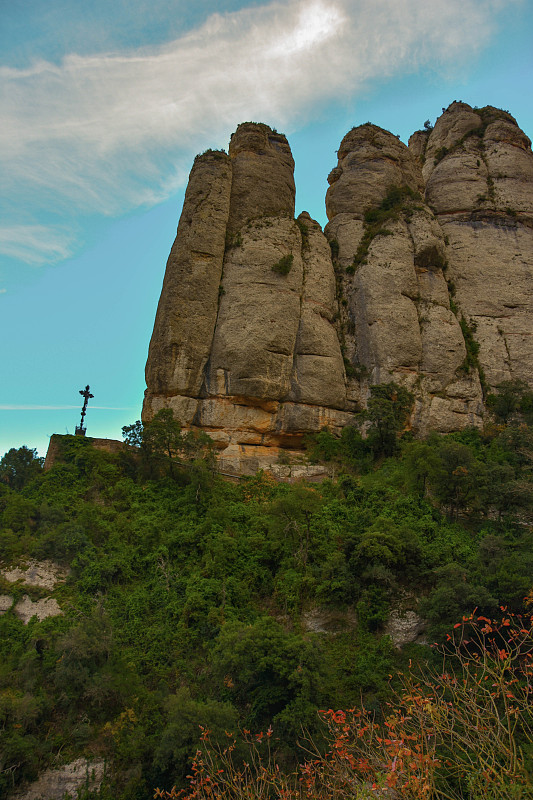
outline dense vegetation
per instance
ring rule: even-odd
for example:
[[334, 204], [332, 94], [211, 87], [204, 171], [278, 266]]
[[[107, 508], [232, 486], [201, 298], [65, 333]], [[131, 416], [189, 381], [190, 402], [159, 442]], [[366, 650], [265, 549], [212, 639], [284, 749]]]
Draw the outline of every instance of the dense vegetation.
[[[240, 740], [228, 732], [223, 746], [214, 742], [205, 727], [188, 777], [189, 785], [185, 790], [156, 788], [155, 797], [164, 800], [293, 800], [373, 800], [385, 797], [406, 800], [463, 800], [468, 797], [485, 800], [529, 800], [533, 795], [532, 751], [533, 741], [533, 656], [532, 635], [533, 619], [514, 615], [503, 607], [499, 622], [474, 612], [455, 625], [444, 646], [433, 645], [444, 661], [438, 668], [410, 664], [408, 670], [398, 676], [398, 686], [380, 715], [366, 710], [362, 704], [348, 710], [319, 709], [326, 744], [320, 746], [303, 731], [302, 759], [295, 769], [281, 768], [276, 759], [276, 742], [272, 728], [257, 733], [245, 732]], [[244, 758], [237, 753], [239, 744], [247, 752]]]
[[[395, 684], [390, 678], [412, 661], [429, 663], [435, 656], [429, 647], [413, 643], [398, 652], [384, 632], [391, 609], [417, 611], [427, 622], [427, 641], [445, 641], [447, 631], [474, 608], [489, 618], [503, 605], [519, 614], [532, 587], [531, 471], [533, 448], [531, 398], [522, 385], [504, 385], [491, 401], [496, 421], [485, 429], [415, 441], [403, 432], [410, 394], [392, 384], [375, 388], [361, 421], [365, 434], [347, 427], [339, 440], [324, 430], [308, 444], [309, 458], [334, 464], [336, 478], [320, 484], [280, 483], [263, 474], [234, 483], [216, 476], [208, 439], [183, 434], [165, 411], [147, 429], [136, 423], [124, 430], [131, 448], [114, 455], [93, 449], [83, 438], [63, 437], [61, 459], [47, 472], [29, 448], [9, 451], [0, 462], [0, 551], [4, 568], [28, 558], [49, 559], [71, 569], [67, 581], [53, 592], [65, 614], [24, 625], [11, 610], [0, 617], [0, 795], [47, 767], [84, 754], [106, 758], [111, 769], [99, 796], [108, 800], [147, 800], [155, 787], [183, 786], [202, 724], [215, 742], [239, 727], [254, 731], [274, 726], [283, 764], [290, 765], [303, 726], [320, 742], [319, 708], [350, 708], [362, 701], [379, 715]], [[0, 593], [36, 599], [50, 593], [0, 579]], [[318, 615], [329, 632], [314, 632], [312, 620]]]

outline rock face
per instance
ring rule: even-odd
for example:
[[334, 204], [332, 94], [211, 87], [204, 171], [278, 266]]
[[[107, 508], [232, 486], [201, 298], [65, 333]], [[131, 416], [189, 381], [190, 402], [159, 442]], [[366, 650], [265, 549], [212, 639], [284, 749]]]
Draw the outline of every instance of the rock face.
[[531, 384], [533, 373], [532, 277], [533, 267], [533, 161], [530, 142], [509, 113], [490, 107], [475, 110], [463, 103], [454, 102], [441, 116], [423, 146], [413, 143], [423, 164], [427, 201], [434, 212], [447, 239], [448, 279], [454, 290], [458, 311], [471, 327], [480, 347], [479, 360], [487, 384], [492, 387], [505, 380], [519, 379]]
[[384, 633], [390, 637], [393, 644], [397, 649], [401, 649], [404, 645], [416, 642], [421, 644], [426, 642], [422, 636], [426, 628], [426, 623], [415, 611], [411, 610], [401, 611], [393, 609], [385, 626]]
[[175, 241], [169, 260], [151, 342], [146, 372], [147, 388], [143, 413], [145, 421], [163, 407], [170, 407], [185, 427], [196, 426], [207, 431], [223, 451], [222, 456], [225, 467], [253, 471], [277, 459], [278, 447], [300, 447], [304, 434], [329, 426], [339, 430], [351, 417], [346, 411], [346, 381], [340, 342], [335, 326], [338, 310], [330, 248], [318, 224], [305, 213], [294, 219], [294, 163], [286, 138], [262, 124], [245, 123], [232, 136], [228, 155], [208, 152], [195, 160]]
[[56, 599], [47, 597], [34, 601], [27, 595], [24, 595], [22, 599], [15, 605], [14, 610], [15, 615], [27, 625], [34, 615], [40, 621], [47, 618], [64, 614]]
[[59, 565], [49, 560], [39, 561], [30, 558], [24, 565], [10, 569], [0, 570], [0, 575], [6, 580], [11, 583], [21, 580], [26, 585], [37, 587], [43, 589], [53, 590], [57, 584], [64, 582], [69, 572]]
[[[67, 570], [49, 560], [41, 561], [30, 559], [23, 565], [7, 569], [0, 569], [0, 577], [10, 583], [22, 582], [26, 586], [52, 591], [60, 584], [64, 583], [68, 574]], [[49, 617], [62, 615], [63, 613], [56, 599], [51, 597], [40, 598], [34, 601], [26, 594], [14, 605], [14, 598], [9, 595], [0, 595], [0, 614], [6, 613], [9, 609], [13, 609], [14, 614], [27, 625], [34, 615], [41, 621]]]
[[11, 800], [64, 800], [70, 798], [79, 797], [79, 793], [86, 789], [92, 792], [97, 792], [103, 781], [105, 773], [105, 762], [100, 759], [88, 761], [82, 757], [57, 769], [49, 769], [43, 772], [38, 779], [26, 788], [16, 793], [11, 795]]
[[[338, 433], [366, 402], [372, 385], [393, 380], [409, 388], [417, 397], [411, 421], [415, 432], [450, 431], [482, 423], [484, 390], [512, 377], [530, 382], [533, 371], [531, 296], [533, 248], [533, 158], [529, 142], [509, 113], [452, 103], [432, 129], [414, 133], [407, 148], [397, 137], [369, 123], [350, 130], [340, 144], [337, 167], [330, 172], [326, 206], [329, 222], [324, 232], [305, 212], [294, 220], [294, 164], [287, 139], [263, 124], [243, 123], [231, 138], [229, 153], [209, 151], [194, 160], [176, 239], [169, 258], [148, 356], [143, 420], [148, 421], [162, 408], [169, 406], [185, 428], [198, 427], [209, 433], [221, 450], [221, 459], [229, 471], [254, 471], [276, 460], [281, 448], [297, 450], [306, 434], [327, 427]], [[474, 337], [480, 345], [477, 364], [467, 357], [467, 344]]]
[[346, 352], [355, 373], [349, 383], [349, 396], [367, 396], [369, 385], [393, 380], [405, 385], [415, 393], [417, 400], [413, 423], [421, 433], [431, 429], [449, 431], [480, 423], [483, 406], [480, 382], [476, 374], [464, 375], [460, 369], [467, 355], [459, 320], [452, 311], [444, 271], [447, 262], [445, 237], [440, 225], [423, 199], [424, 183], [419, 161], [395, 136], [373, 125], [367, 124], [354, 129], [345, 136], [338, 151], [339, 163], [330, 175], [326, 203], [329, 219], [326, 234], [334, 246], [338, 291], [343, 298], [343, 327]]

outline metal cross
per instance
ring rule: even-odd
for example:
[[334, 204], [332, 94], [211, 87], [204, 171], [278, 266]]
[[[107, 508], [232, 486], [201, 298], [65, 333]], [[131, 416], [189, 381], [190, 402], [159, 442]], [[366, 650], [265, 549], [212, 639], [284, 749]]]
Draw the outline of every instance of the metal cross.
[[84, 420], [89, 399], [94, 397], [94, 395], [90, 393], [90, 388], [88, 384], [84, 390], [80, 390], [79, 392], [84, 398], [84, 402], [81, 413], [81, 421], [80, 426], [76, 426], [75, 432], [77, 436], [85, 436], [86, 432], [86, 428], [84, 426]]

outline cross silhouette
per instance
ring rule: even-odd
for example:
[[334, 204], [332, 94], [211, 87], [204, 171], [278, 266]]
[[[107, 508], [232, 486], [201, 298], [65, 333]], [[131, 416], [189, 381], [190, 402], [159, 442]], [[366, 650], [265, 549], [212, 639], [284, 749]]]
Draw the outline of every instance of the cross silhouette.
[[84, 420], [89, 399], [94, 397], [94, 395], [90, 393], [90, 388], [87, 384], [84, 390], [79, 390], [79, 392], [84, 398], [84, 402], [81, 413], [81, 421], [80, 426], [76, 426], [75, 434], [79, 436], [85, 436], [86, 432], [86, 428], [84, 426]]

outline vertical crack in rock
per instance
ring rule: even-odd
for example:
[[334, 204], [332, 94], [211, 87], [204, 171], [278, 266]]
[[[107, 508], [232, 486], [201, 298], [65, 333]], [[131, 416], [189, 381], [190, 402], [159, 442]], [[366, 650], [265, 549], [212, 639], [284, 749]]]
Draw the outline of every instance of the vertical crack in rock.
[[299, 326], [294, 358], [291, 392], [288, 399], [292, 401], [341, 409], [346, 407], [346, 386], [344, 368], [340, 345], [334, 324], [338, 311], [334, 276], [329, 245], [317, 222], [305, 212], [298, 217], [298, 225], [302, 234], [303, 282], [301, 297]]

